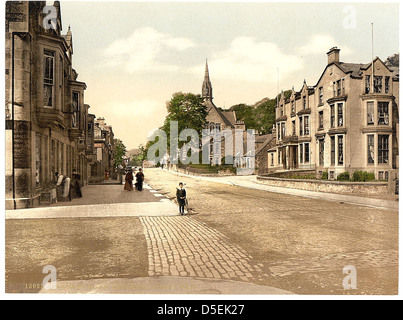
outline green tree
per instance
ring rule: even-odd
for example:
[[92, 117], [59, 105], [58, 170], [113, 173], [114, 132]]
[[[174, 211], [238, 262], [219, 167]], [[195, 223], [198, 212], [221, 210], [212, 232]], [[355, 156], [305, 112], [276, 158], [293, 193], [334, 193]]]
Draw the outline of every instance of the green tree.
[[146, 160], [147, 156], [147, 150], [145, 146], [141, 145], [138, 148], [138, 153], [134, 155], [132, 155], [132, 160], [133, 158], [134, 165], [141, 166], [143, 166], [143, 162]]
[[385, 64], [389, 67], [399, 67], [399, 56], [401, 55], [397, 54], [393, 54], [395, 55], [390, 56], [386, 59]]
[[123, 163], [123, 157], [125, 156], [126, 152], [126, 147], [120, 139], [114, 139], [114, 168], [116, 168], [121, 164]]
[[[200, 136], [207, 123], [206, 119], [207, 113], [207, 108], [203, 103], [204, 99], [200, 95], [196, 95], [191, 93], [183, 93], [175, 93], [171, 99], [167, 104], [168, 115], [167, 115], [162, 129], [166, 132], [168, 141], [168, 148], [169, 150], [170, 132], [170, 125], [171, 121], [177, 121], [179, 133], [185, 129], [193, 129], [197, 131]], [[180, 142], [179, 147], [185, 143], [187, 142]]]

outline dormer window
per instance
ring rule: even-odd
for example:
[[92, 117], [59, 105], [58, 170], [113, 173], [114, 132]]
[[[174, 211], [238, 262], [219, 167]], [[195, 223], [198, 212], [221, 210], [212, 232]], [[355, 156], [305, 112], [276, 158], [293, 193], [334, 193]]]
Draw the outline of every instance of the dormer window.
[[390, 93], [390, 78], [389, 76], [385, 76], [385, 93]]
[[344, 96], [346, 94], [345, 89], [345, 79], [343, 79], [345, 78], [341, 79], [341, 92], [342, 90], [341, 94]]
[[366, 75], [365, 78], [365, 94], [369, 94], [371, 91], [371, 77], [370, 75]]
[[374, 79], [374, 92], [377, 93], [382, 93], [382, 81], [383, 77], [381, 76], [375, 76]]

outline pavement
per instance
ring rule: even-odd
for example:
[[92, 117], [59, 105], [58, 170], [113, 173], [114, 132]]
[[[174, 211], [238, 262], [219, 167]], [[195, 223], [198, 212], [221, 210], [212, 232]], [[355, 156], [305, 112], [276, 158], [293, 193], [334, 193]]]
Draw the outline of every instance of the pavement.
[[[39, 261], [48, 260], [48, 264], [57, 266], [58, 273], [57, 289], [38, 289], [39, 293], [63, 294], [68, 293], [91, 294], [97, 293], [120, 294], [259, 294], [275, 295], [291, 294], [291, 292], [270, 286], [256, 284], [263, 273], [260, 266], [254, 263], [252, 257], [240, 247], [231, 243], [225, 235], [188, 215], [179, 217], [177, 205], [160, 192], [145, 184], [143, 192], [131, 191], [124, 191], [121, 185], [89, 185], [82, 189], [83, 197], [69, 202], [60, 202], [50, 206], [19, 210], [6, 210], [7, 238], [14, 229], [14, 225], [23, 232], [21, 237], [17, 233], [12, 235], [13, 240], [7, 243], [8, 261], [6, 266], [16, 279], [26, 279], [13, 284], [13, 293], [21, 285], [28, 289], [32, 286], [29, 274], [34, 272], [37, 279], [42, 277], [37, 271], [19, 273], [15, 268], [41, 270], [34, 262], [35, 258]], [[147, 258], [139, 263], [148, 267], [148, 277], [122, 278], [118, 276], [117, 267], [128, 270], [125, 262], [121, 261], [125, 255], [127, 243], [122, 243], [121, 237], [125, 237], [123, 232], [119, 239], [112, 240], [114, 251], [121, 251], [120, 256], [113, 252], [113, 258], [101, 253], [110, 246], [103, 244], [108, 229], [102, 230], [95, 221], [104, 221], [109, 224], [128, 218], [134, 218], [139, 220], [142, 227], [146, 246]], [[60, 224], [51, 228], [55, 233], [49, 237], [63, 237], [64, 244], [60, 244], [60, 249], [56, 249], [58, 240], [34, 248], [35, 238], [26, 233], [25, 229], [35, 230], [35, 221], [40, 222], [43, 228], [56, 219], [62, 220], [63, 225], [71, 225], [71, 230], [64, 232]], [[110, 263], [117, 266], [106, 273], [102, 265], [93, 264], [102, 257], [105, 262], [109, 259], [118, 260]], [[92, 275], [80, 265], [86, 262], [88, 267], [95, 268]], [[18, 261], [20, 255], [24, 256], [29, 251], [31, 258]], [[93, 220], [93, 231], [83, 226]], [[70, 277], [85, 277], [86, 279], [65, 280]], [[54, 253], [45, 251], [50, 244]], [[93, 248], [84, 246], [88, 241]], [[17, 226], [13, 221], [24, 223]], [[72, 254], [79, 249], [80, 255]], [[75, 273], [76, 267], [81, 272]], [[79, 220], [84, 224], [81, 228]], [[85, 241], [81, 244], [80, 237]]]
[[176, 205], [158, 192], [154, 190], [149, 186], [145, 184], [143, 192], [131, 191], [124, 191], [121, 185], [92, 185], [83, 188], [83, 197], [78, 199], [74, 199], [70, 202], [59, 202], [50, 206], [44, 206], [36, 208], [13, 210], [6, 210], [6, 219], [40, 219], [73, 218], [91, 218], [114, 217], [129, 217], [152, 216], [176, 216], [178, 210]]
[[320, 192], [311, 191], [280, 187], [270, 186], [259, 183], [256, 176], [234, 176], [212, 177], [188, 175], [170, 170], [169, 172], [179, 176], [184, 176], [196, 179], [197, 180], [218, 183], [264, 191], [308, 198], [315, 199], [319, 199], [327, 201], [339, 202], [388, 210], [399, 210], [399, 201], [393, 200], [374, 198], [351, 195], [340, 194]]
[[172, 294], [217, 295], [288, 295], [293, 294], [287, 291], [271, 287], [253, 284], [236, 282], [237, 281], [220, 280], [200, 278], [192, 278], [165, 276], [158, 276], [154, 277], [146, 277], [131, 279], [102, 279], [78, 281], [58, 281], [56, 289], [42, 289], [38, 294]]
[[[69, 202], [60, 202], [50, 206], [6, 212], [6, 291], [12, 293], [119, 293], [142, 294], [322, 294], [393, 294], [397, 293], [398, 265], [398, 211], [373, 206], [345, 203], [341, 200], [323, 201], [323, 194], [301, 196], [299, 190], [291, 196], [292, 189], [269, 191], [270, 186], [260, 185], [251, 177], [207, 177], [187, 176], [160, 169], [148, 169], [146, 173], [146, 184], [143, 192], [124, 191], [122, 185], [89, 185], [82, 189], [83, 197]], [[177, 205], [173, 201], [179, 180], [185, 183], [189, 198], [190, 213], [179, 217]], [[359, 278], [358, 290], [348, 292], [342, 287], [344, 266], [356, 266]], [[42, 268], [47, 265], [55, 266], [57, 270], [57, 290], [40, 289], [43, 278]]]

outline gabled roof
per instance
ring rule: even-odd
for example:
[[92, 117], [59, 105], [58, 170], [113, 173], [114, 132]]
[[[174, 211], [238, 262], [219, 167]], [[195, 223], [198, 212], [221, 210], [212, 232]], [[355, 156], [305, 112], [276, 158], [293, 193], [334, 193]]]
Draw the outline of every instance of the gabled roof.
[[[256, 150], [255, 154], [256, 156], [261, 152], [265, 150], [265, 149], [275, 137], [273, 134], [268, 134], [260, 137], [265, 138], [264, 139], [264, 141], [260, 147]], [[259, 138], [259, 137], [257, 138], [258, 140]]]
[[207, 108], [207, 112], [209, 113], [213, 111], [215, 111], [219, 116], [222, 120], [225, 125], [229, 127], [233, 128], [234, 126], [231, 122], [214, 104], [210, 99], [206, 99], [205, 102], [205, 104]]
[[222, 115], [233, 125], [231, 126], [235, 126], [235, 125], [237, 121], [236, 115], [235, 111], [221, 111]]
[[368, 70], [372, 65], [372, 63], [374, 63], [378, 60], [390, 71], [392, 72], [392, 75], [394, 79], [398, 79], [399, 73], [399, 68], [393, 67], [389, 67], [378, 57], [376, 57], [372, 62], [365, 64], [352, 63], [338, 62], [334, 62], [328, 65], [324, 70], [322, 74], [314, 87], [317, 87], [321, 80], [328, 67], [333, 66], [333, 65], [337, 67], [346, 74], [351, 74], [349, 75], [353, 78], [360, 79], [363, 75], [363, 71]]
[[372, 65], [371, 63], [367, 64], [348, 63], [340, 62], [335, 62], [335, 66], [336, 64], [344, 73], [349, 74], [354, 78], [361, 78], [364, 70], [368, 69], [368, 67]]

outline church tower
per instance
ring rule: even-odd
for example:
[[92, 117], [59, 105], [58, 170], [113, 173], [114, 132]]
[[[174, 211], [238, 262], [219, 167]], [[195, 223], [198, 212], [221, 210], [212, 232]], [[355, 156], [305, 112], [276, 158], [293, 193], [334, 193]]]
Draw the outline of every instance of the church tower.
[[205, 74], [204, 81], [202, 87], [202, 96], [207, 102], [207, 100], [212, 101], [213, 98], [212, 93], [212, 87], [211, 82], [209, 77], [209, 73], [207, 60], [206, 58]]

